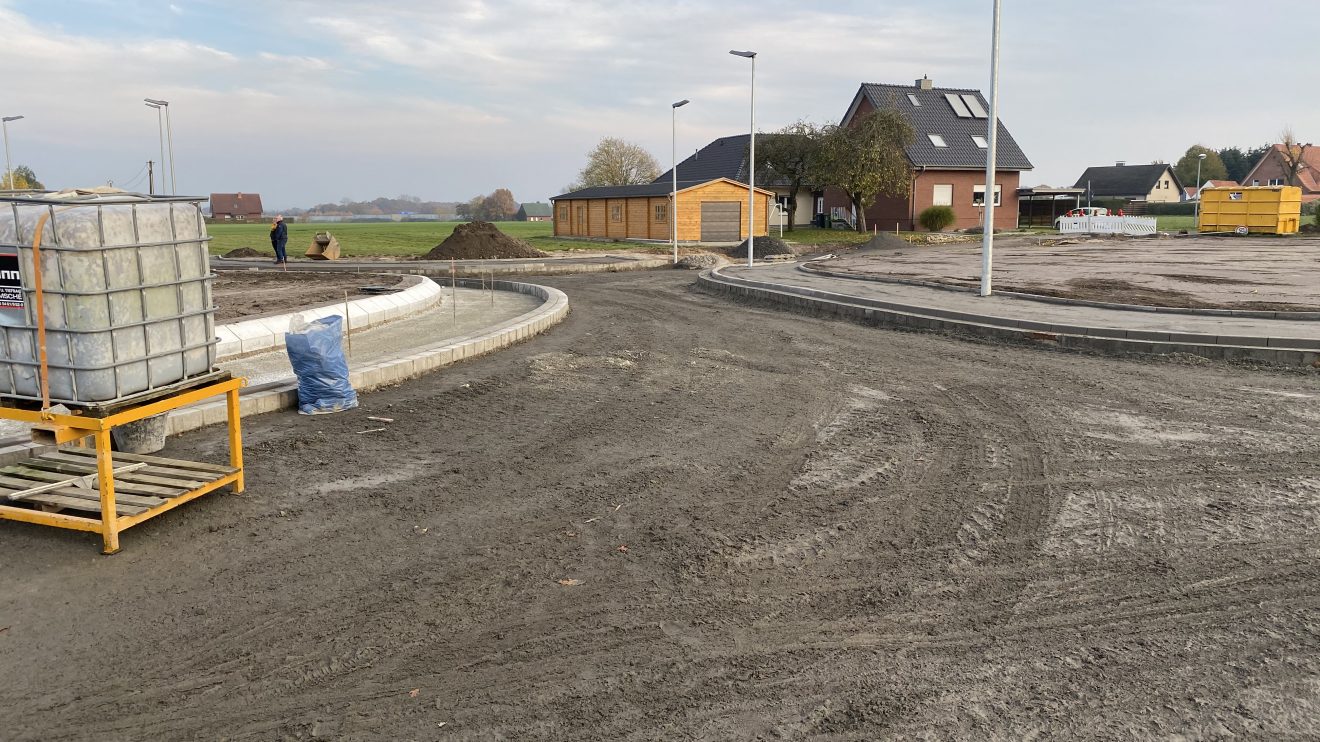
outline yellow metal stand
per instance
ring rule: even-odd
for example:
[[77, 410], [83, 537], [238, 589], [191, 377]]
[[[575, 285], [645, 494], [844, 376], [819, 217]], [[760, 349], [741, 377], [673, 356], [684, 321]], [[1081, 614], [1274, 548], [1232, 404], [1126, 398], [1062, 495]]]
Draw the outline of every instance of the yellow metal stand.
[[[80, 447], [61, 448], [0, 470], [0, 518], [102, 534], [104, 554], [120, 551], [118, 533], [231, 483], [236, 494], [244, 490], [239, 391], [246, 380], [236, 377], [99, 417], [0, 407], [0, 418], [30, 423], [54, 434], [57, 442], [81, 441], [92, 436], [96, 452]], [[230, 461], [229, 466], [112, 452], [111, 432], [114, 427], [168, 412], [222, 394], [226, 395]], [[66, 510], [99, 513], [99, 518], [66, 514]]]

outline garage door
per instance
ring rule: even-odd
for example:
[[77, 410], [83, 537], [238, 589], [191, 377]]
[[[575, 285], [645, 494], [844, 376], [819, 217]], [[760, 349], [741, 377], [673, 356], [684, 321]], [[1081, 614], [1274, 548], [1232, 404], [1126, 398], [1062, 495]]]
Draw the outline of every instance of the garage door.
[[741, 235], [741, 210], [742, 204], [738, 202], [701, 202], [701, 242], [739, 242]]

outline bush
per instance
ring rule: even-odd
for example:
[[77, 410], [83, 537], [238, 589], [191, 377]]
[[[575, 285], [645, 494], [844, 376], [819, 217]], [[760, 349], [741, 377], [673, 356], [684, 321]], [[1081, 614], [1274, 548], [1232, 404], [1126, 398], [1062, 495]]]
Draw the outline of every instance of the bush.
[[1187, 202], [1165, 203], [1151, 203], [1147, 204], [1145, 212], [1147, 216], [1160, 216], [1164, 215], [1171, 216], [1193, 216], [1196, 212], [1196, 203], [1188, 200]]
[[922, 211], [917, 219], [922, 227], [932, 232], [941, 232], [955, 222], [955, 216], [952, 208], [948, 206], [931, 206]]

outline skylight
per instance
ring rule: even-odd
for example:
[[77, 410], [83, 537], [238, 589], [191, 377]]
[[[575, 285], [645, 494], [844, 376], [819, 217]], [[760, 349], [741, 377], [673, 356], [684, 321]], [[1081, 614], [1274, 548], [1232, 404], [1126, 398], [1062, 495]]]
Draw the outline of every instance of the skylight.
[[946, 142], [941, 135], [933, 134], [928, 134], [929, 139], [934, 146], [942, 148], [947, 146]]
[[979, 148], [984, 149], [988, 148], [988, 144], [987, 140], [984, 136], [978, 135], [971, 135], [971, 138], [973, 141]]
[[915, 107], [920, 107], [921, 104], [918, 98], [913, 94], [908, 93], [907, 96], [911, 104]]

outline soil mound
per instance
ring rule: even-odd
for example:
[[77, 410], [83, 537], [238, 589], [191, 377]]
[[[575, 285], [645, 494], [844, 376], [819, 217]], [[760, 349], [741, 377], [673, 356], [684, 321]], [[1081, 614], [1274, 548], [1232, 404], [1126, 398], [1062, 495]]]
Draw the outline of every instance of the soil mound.
[[483, 259], [528, 258], [544, 257], [545, 253], [534, 248], [526, 242], [506, 235], [489, 222], [476, 221], [459, 225], [450, 236], [426, 254], [422, 259], [439, 260], [456, 259], [460, 260]]
[[703, 270], [717, 267], [721, 262], [720, 258], [715, 255], [707, 253], [682, 256], [673, 267], [678, 269], [695, 270]]
[[[776, 237], [760, 236], [755, 239], [753, 247], [753, 258], [764, 258], [771, 255], [794, 254], [794, 250], [784, 241]], [[729, 254], [735, 258], [745, 258], [747, 254], [747, 241], [745, 240], [736, 247], [732, 249]]]
[[860, 247], [860, 250], [887, 250], [905, 248], [911, 248], [912, 246], [909, 242], [895, 235], [883, 233], [879, 233]]
[[225, 253], [222, 257], [227, 258], [247, 258], [270, 257], [271, 254], [262, 252], [249, 247], [241, 247]]

